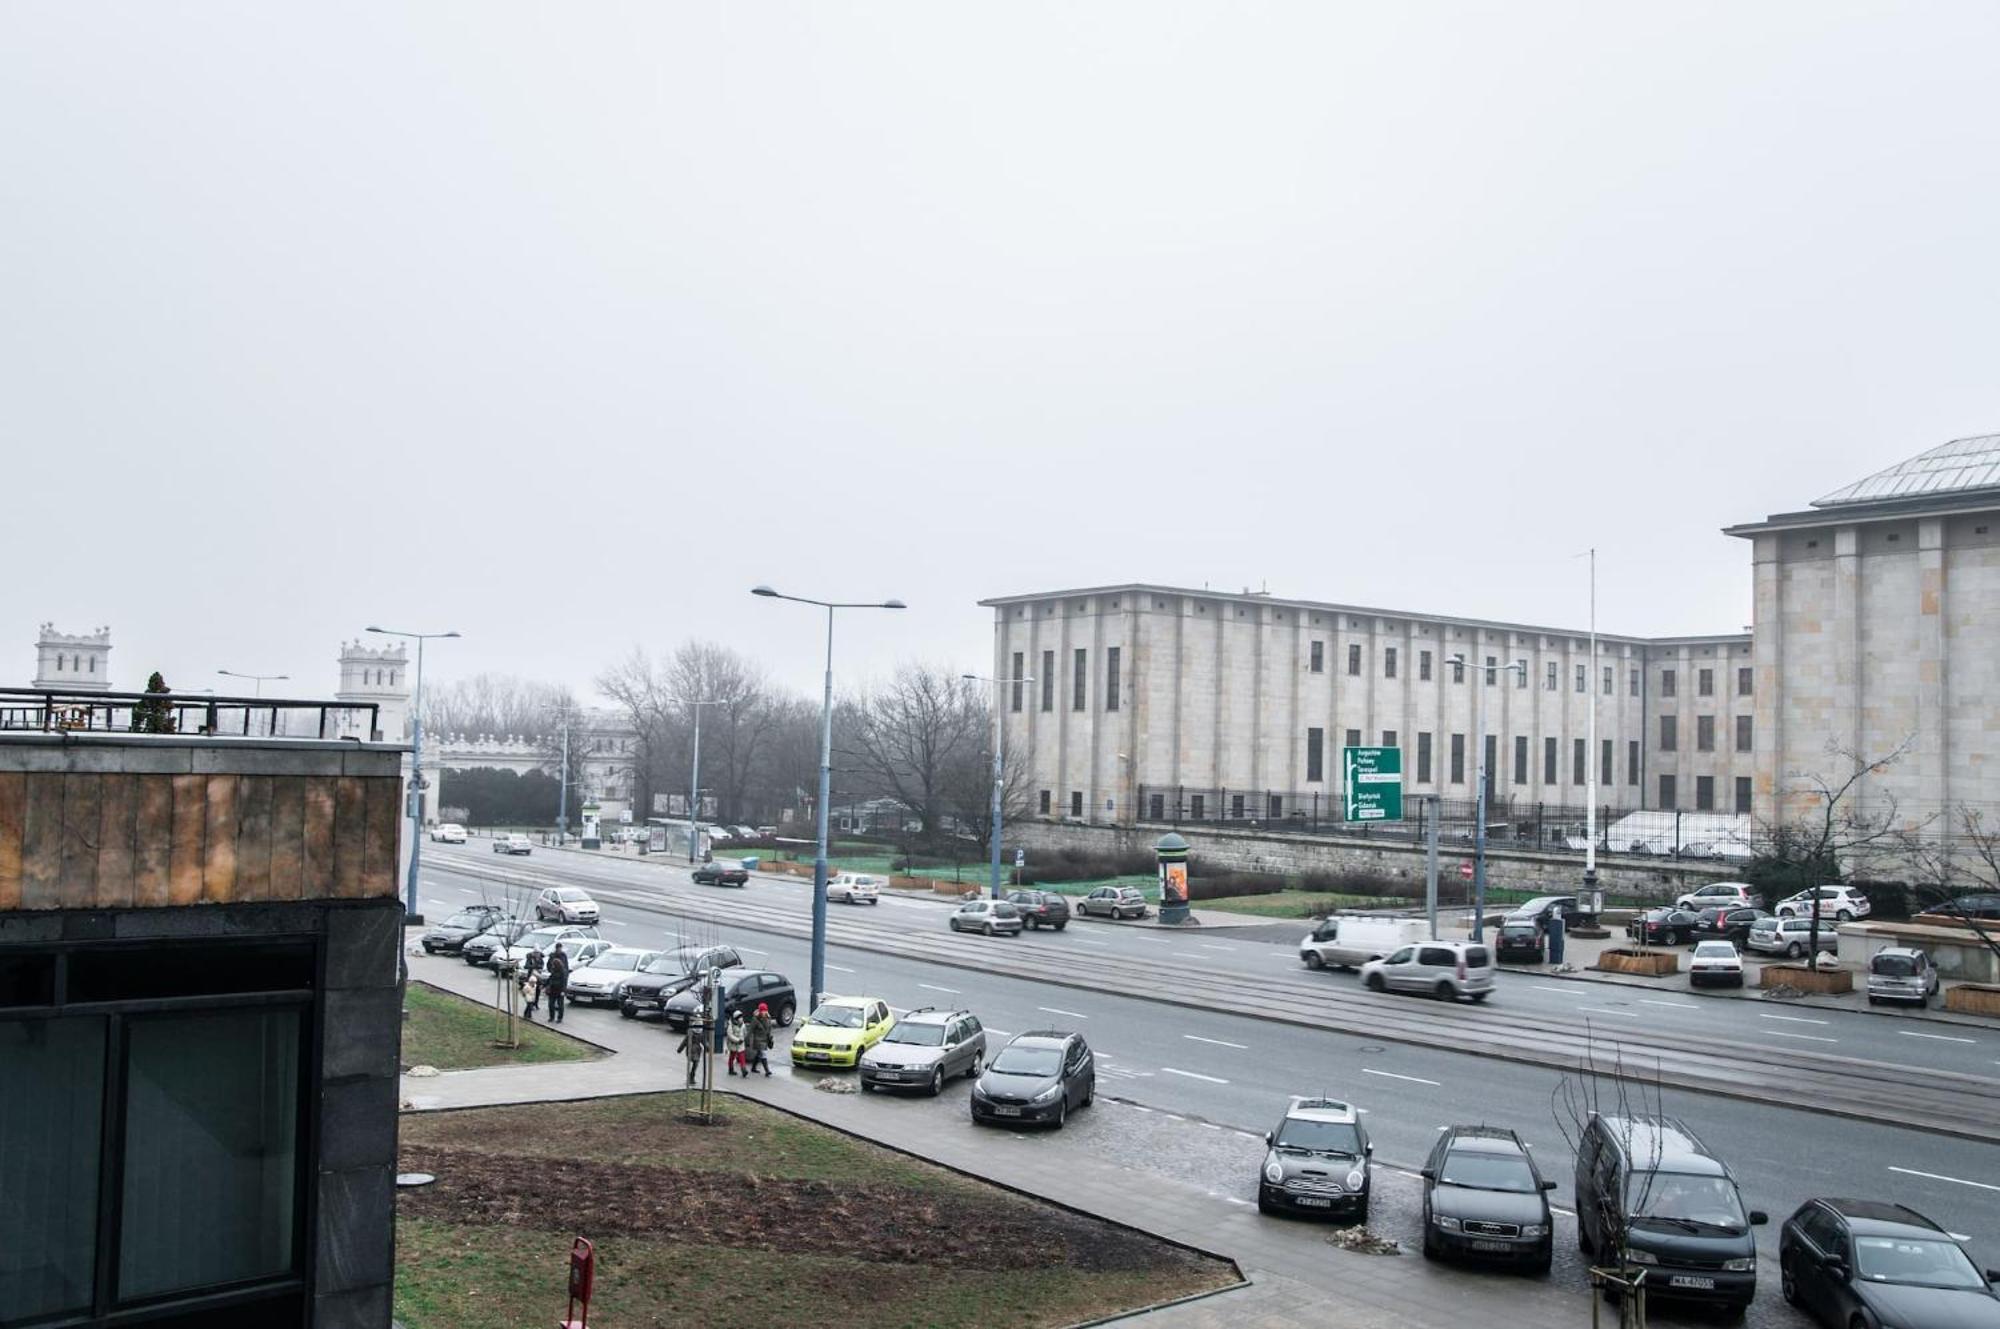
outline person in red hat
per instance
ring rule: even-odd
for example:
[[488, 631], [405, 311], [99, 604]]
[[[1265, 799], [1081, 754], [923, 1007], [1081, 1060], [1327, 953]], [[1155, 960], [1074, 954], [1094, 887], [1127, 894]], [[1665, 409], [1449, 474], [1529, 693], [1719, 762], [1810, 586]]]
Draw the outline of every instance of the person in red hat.
[[772, 1073], [767, 1054], [775, 1045], [775, 1022], [770, 1014], [768, 1004], [760, 1002], [750, 1025], [749, 1034], [749, 1065], [746, 1075], [753, 1073], [760, 1067], [768, 1078]]

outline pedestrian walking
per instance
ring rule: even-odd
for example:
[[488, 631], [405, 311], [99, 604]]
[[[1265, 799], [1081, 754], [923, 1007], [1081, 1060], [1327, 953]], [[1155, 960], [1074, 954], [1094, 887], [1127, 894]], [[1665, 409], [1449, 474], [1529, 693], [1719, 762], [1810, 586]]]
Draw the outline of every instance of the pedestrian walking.
[[686, 1087], [692, 1089], [696, 1087], [708, 1036], [708, 1026], [699, 1014], [692, 1014], [678, 1049], [686, 1055]]
[[725, 1044], [727, 1052], [727, 1075], [734, 1076], [740, 1072], [747, 1078], [749, 1071], [749, 1061], [746, 1051], [749, 1029], [742, 1013], [739, 1009], [731, 1013], [725, 1031]]
[[565, 998], [570, 965], [569, 960], [562, 946], [558, 944], [554, 949], [549, 961], [548, 970], [544, 984], [547, 995], [551, 1023], [563, 1023]]
[[775, 1024], [769, 1012], [768, 1004], [760, 1002], [750, 1023], [749, 1038], [750, 1058], [745, 1077], [760, 1067], [768, 1078], [772, 1073], [767, 1054], [775, 1046]]
[[539, 951], [529, 950], [523, 960], [517, 978], [517, 982], [524, 1001], [523, 1014], [526, 1019], [533, 1021], [542, 989], [542, 972], [543, 958]]

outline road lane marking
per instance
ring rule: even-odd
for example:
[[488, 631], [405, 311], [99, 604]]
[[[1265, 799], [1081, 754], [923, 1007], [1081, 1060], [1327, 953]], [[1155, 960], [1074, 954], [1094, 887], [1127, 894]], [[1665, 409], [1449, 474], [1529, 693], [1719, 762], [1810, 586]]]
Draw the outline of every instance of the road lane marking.
[[1108, 948], [1108, 943], [1078, 938], [1075, 944], [1097, 948]]
[[1898, 1032], [1904, 1036], [1943, 1041], [1949, 1041], [1966, 1044], [1975, 1044], [1978, 1040], [1971, 1038], [1941, 1035], [1903, 1030]]
[[1564, 1217], [1571, 1218], [1575, 1217], [1576, 1212], [1556, 1206], [1550, 1205], [1551, 1212]]
[[994, 1028], [990, 1026], [985, 1026], [983, 1032], [1004, 1038], [1012, 1036], [1012, 1032]]
[[1701, 1009], [1697, 1004], [1647, 999], [1639, 999], [1639, 1004], [1642, 1004], [1675, 1009]]
[[736, 949], [741, 953], [754, 955], [767, 956], [769, 952], [761, 949], [738, 946]]
[[1230, 1197], [1226, 1196], [1222, 1197], [1226, 1203], [1243, 1207], [1250, 1207], [1252, 1202], [1236, 1197]]
[[1566, 995], [1574, 995], [1574, 990], [1550, 985], [1529, 985], [1532, 989], [1541, 991], [1562, 993]]
[[460, 894], [470, 896], [477, 896], [480, 892], [466, 888], [461, 887], [455, 888]]
[[1441, 1087], [1441, 1082], [1434, 1080], [1402, 1074], [1383, 1071], [1366, 1068], [1362, 1068], [1362, 1073], [1385, 1078], [1391, 1078], [1436, 1087]]
[[630, 924], [621, 920], [605, 919], [602, 921], [611, 926], [631, 926]]
[[1211, 1083], [1225, 1085], [1230, 1083], [1227, 1079], [1170, 1067], [1161, 1067], [1162, 1072]]
[[1829, 1021], [1814, 1018], [1772, 1014], [1760, 1014], [1760, 1018], [1768, 1020], [1821, 1025], [1826, 1025]]
[[1084, 1014], [1058, 1008], [1052, 1008], [1038, 1005], [1037, 1010], [1070, 1018], [1085, 1019], [1090, 1017]]
[[1838, 1039], [1832, 1037], [1816, 1035], [1793, 1033], [1782, 1031], [1769, 1031], [1767, 1036], [1782, 1037], [1801, 1040], [1816, 1041], [1827, 1043], [1838, 1043]]
[[1153, 1109], [1149, 1107], [1135, 1103], [1126, 1103], [1123, 1105], [1135, 1110], [1149, 1114], [1153, 1114]]
[[1900, 1174], [1954, 1183], [1989, 1191], [2000, 1192], [2000, 1186], [1944, 1175], [1893, 1166], [1887, 1169]]
[[1184, 1039], [1240, 1050], [1249, 1050], [1247, 1045], [1190, 1034], [1185, 1034]]
[[829, 963], [823, 966], [830, 970], [850, 974], [857, 972], [854, 969]]
[[1220, 1131], [1222, 1128], [1215, 1123], [1207, 1122], [1202, 1122], [1198, 1124], [1206, 1129]]
[[1614, 1008], [1578, 1007], [1579, 1012], [1602, 1013], [1629, 1016], [1638, 1016], [1638, 1012]]
[[1207, 943], [1200, 943], [1201, 947], [1218, 950], [1231, 951], [1238, 949], [1237, 945], [1229, 944]]
[[961, 995], [959, 990], [926, 983], [918, 983], [917, 986], [929, 990], [952, 995]]

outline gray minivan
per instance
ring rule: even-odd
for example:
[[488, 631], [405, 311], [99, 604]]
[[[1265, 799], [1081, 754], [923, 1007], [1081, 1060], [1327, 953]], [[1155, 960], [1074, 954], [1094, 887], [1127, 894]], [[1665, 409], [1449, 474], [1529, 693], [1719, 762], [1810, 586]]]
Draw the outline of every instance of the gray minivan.
[[1769, 1221], [1763, 1211], [1745, 1211], [1733, 1174], [1680, 1119], [1662, 1116], [1592, 1114], [1579, 1141], [1574, 1179], [1580, 1249], [1609, 1263], [1617, 1260], [1621, 1235], [1628, 1265], [1645, 1269], [1648, 1298], [1684, 1299], [1716, 1306], [1733, 1315], [1741, 1315], [1755, 1297], [1757, 1252], [1752, 1228]]

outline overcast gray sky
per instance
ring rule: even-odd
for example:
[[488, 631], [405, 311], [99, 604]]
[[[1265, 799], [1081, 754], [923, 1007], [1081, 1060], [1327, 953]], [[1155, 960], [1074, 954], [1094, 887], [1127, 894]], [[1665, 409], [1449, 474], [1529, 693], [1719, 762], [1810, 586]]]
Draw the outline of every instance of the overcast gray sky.
[[12, 3], [0, 8], [0, 439], [7, 490], [0, 674], [25, 684], [36, 623], [114, 627], [114, 680], [209, 684], [217, 667], [294, 674], [298, 692], [330, 691], [337, 644], [371, 622], [465, 633], [431, 658], [435, 679], [491, 669], [583, 684], [611, 658], [701, 635], [741, 645], [792, 685], [817, 686], [820, 626], [805, 609], [751, 599], [754, 582], [835, 598], [904, 597], [910, 612], [847, 621], [838, 666], [852, 680], [913, 657], [986, 663], [989, 595], [1140, 579], [1536, 622], [1583, 622], [1582, 548], [1600, 547], [1603, 627], [1640, 634], [1732, 630], [1749, 621], [1747, 549], [1717, 528], [1791, 507], [1948, 438], [2000, 430], [2000, 177], [2000, 4], [1769, 3], [760, 5]]

